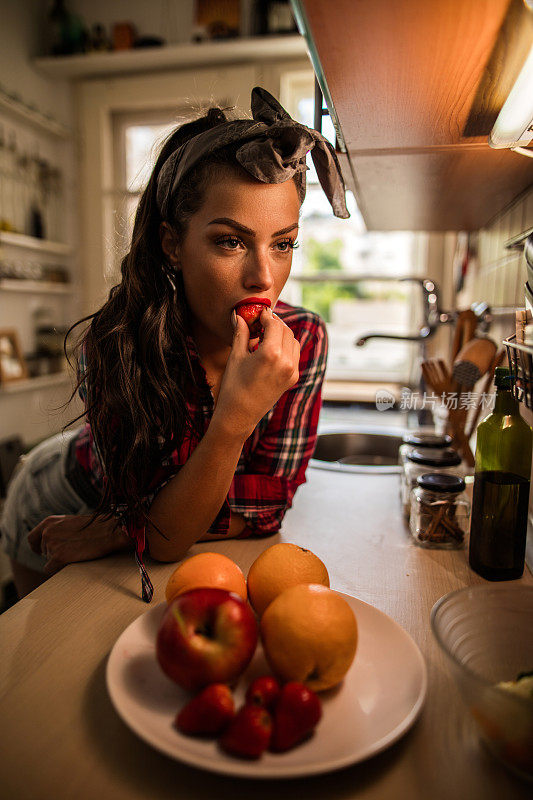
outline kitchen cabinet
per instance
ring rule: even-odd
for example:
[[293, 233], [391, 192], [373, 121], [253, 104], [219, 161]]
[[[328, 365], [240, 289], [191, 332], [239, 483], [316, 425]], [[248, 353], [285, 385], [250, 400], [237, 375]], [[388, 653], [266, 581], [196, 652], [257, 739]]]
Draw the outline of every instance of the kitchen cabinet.
[[339, 132], [342, 165], [347, 184], [353, 190], [369, 230], [475, 230], [481, 228], [533, 182], [533, 160], [507, 150], [492, 150], [487, 137], [533, 41], [533, 14], [521, 0], [433, 0], [429, 3], [418, 0], [391, 3], [386, 0], [338, 0], [334, 4], [315, 0], [299, 0], [292, 5], [298, 12], [300, 27], [308, 42], [311, 57]]

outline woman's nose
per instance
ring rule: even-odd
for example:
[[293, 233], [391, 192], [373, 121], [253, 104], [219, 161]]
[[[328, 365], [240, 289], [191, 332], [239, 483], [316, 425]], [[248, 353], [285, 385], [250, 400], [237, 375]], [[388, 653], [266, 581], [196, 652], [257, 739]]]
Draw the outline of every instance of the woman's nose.
[[244, 278], [244, 283], [247, 289], [258, 289], [265, 291], [272, 287], [273, 281], [271, 265], [268, 254], [256, 251], [251, 253], [249, 259], [247, 259], [246, 272]]

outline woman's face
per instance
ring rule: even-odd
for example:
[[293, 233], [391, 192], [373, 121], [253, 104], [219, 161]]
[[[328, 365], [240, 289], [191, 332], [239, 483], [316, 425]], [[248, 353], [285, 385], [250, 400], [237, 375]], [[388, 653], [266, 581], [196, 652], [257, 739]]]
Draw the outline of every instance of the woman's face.
[[219, 179], [208, 187], [203, 205], [190, 219], [184, 239], [176, 248], [177, 267], [181, 270], [188, 304], [193, 317], [193, 331], [197, 345], [202, 349], [215, 350], [231, 346], [233, 334], [231, 321], [232, 311], [236, 303], [250, 297], [268, 298], [274, 306], [289, 276], [292, 259], [292, 250], [297, 237], [300, 203], [296, 186], [293, 180], [278, 184], [265, 184], [225, 169]]

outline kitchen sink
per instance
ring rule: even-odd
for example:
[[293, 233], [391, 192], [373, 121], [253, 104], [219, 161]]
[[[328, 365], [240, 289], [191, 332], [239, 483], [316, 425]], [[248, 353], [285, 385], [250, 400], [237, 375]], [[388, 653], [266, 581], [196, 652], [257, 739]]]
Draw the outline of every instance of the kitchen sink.
[[352, 427], [348, 430], [342, 430], [322, 431], [318, 434], [316, 448], [308, 466], [320, 469], [358, 473], [365, 473], [388, 474], [402, 472], [398, 462], [398, 453], [405, 431], [401, 429], [359, 428]]

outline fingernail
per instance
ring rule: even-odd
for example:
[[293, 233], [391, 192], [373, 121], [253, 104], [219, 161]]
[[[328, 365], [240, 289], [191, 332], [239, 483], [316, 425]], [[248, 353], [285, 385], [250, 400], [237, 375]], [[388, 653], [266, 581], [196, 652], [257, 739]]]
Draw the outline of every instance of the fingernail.
[[233, 310], [231, 316], [231, 322], [233, 329], [234, 333], [237, 329], [238, 325], [237, 320], [237, 316], [235, 310]]

